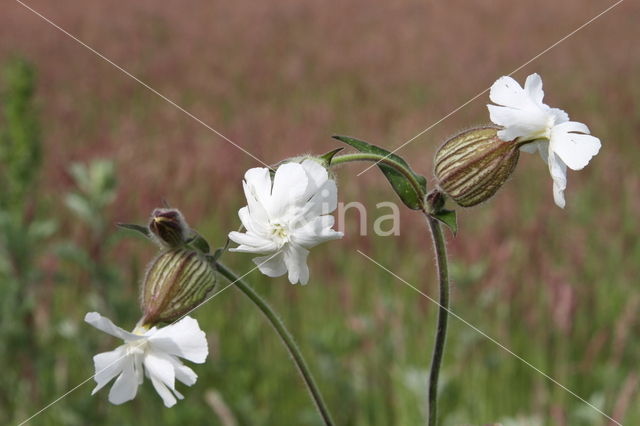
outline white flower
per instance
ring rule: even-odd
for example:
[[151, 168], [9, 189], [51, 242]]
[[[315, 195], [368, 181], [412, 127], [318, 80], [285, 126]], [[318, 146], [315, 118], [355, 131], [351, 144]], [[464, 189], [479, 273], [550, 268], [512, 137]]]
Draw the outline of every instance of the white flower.
[[228, 238], [240, 245], [230, 251], [261, 254], [265, 255], [253, 259], [261, 272], [270, 277], [281, 276], [288, 272], [288, 279], [293, 284], [298, 283], [307, 284], [309, 277], [309, 271], [306, 261], [309, 249], [325, 241], [341, 238], [343, 234], [332, 229], [334, 217], [328, 214], [337, 208], [337, 190], [335, 181], [329, 178], [327, 170], [315, 160], [307, 159], [299, 163], [285, 163], [276, 170], [273, 183], [268, 168], [252, 168], [245, 173], [243, 185], [248, 205], [240, 209], [238, 214], [246, 232], [230, 232]]
[[128, 332], [116, 326], [107, 318], [95, 312], [86, 313], [85, 321], [101, 331], [122, 339], [126, 343], [111, 351], [98, 354], [94, 358], [96, 387], [91, 394], [94, 394], [115, 378], [116, 379], [109, 393], [109, 402], [118, 405], [135, 398], [138, 387], [143, 381], [143, 369], [166, 406], [171, 408], [176, 402], [176, 397], [183, 400], [183, 396], [174, 388], [176, 379], [189, 386], [196, 382], [197, 376], [193, 370], [181, 363], [180, 357], [196, 363], [203, 363], [208, 355], [208, 347], [205, 334], [199, 327], [197, 321], [190, 317], [186, 317], [175, 323], [159, 329], [155, 327], [148, 329], [138, 327], [132, 332]]
[[569, 121], [569, 115], [561, 109], [551, 108], [542, 102], [544, 96], [541, 77], [537, 74], [533, 74], [527, 77], [524, 89], [512, 77], [502, 76], [491, 86], [490, 99], [500, 106], [488, 105], [491, 121], [505, 128], [498, 132], [498, 137], [505, 141], [530, 142], [521, 146], [521, 151], [532, 153], [538, 151], [548, 165], [553, 181], [554, 202], [561, 208], [565, 207], [564, 191], [566, 187], [566, 166], [574, 170], [579, 170], [585, 167], [593, 156], [597, 154], [601, 146], [600, 140], [591, 135], [587, 126], [581, 123]]

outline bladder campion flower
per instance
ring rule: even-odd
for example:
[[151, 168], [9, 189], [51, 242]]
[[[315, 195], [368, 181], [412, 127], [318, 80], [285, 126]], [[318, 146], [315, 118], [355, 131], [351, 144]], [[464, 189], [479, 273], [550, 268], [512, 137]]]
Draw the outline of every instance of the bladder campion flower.
[[335, 218], [329, 214], [337, 208], [337, 189], [335, 181], [329, 177], [327, 170], [315, 159], [305, 159], [301, 163], [293, 162], [282, 164], [276, 171], [272, 179], [269, 168], [252, 168], [245, 173], [243, 184], [247, 205], [239, 210], [239, 217], [245, 229], [245, 233], [237, 232], [229, 232], [229, 238], [240, 246], [229, 251], [261, 254], [266, 255], [252, 259], [263, 274], [272, 277], [281, 276], [288, 272], [288, 279], [293, 284], [299, 283], [306, 284], [309, 278], [309, 270], [306, 261], [310, 248], [326, 241], [341, 238], [343, 234], [332, 229]]
[[539, 152], [544, 161], [548, 164], [553, 181], [554, 202], [561, 208], [565, 207], [564, 191], [566, 187], [566, 167], [576, 170], [584, 168], [599, 151], [601, 144], [599, 139], [591, 135], [587, 126], [581, 123], [570, 121], [567, 113], [560, 109], [550, 107], [542, 102], [544, 96], [541, 77], [537, 74], [528, 75], [523, 89], [512, 77], [502, 76], [491, 86], [490, 99], [498, 105], [488, 105], [491, 121], [504, 128], [498, 132], [498, 137], [505, 141], [514, 141], [520, 144], [520, 150], [529, 153]]
[[183, 358], [196, 363], [204, 363], [209, 351], [205, 334], [199, 327], [198, 322], [190, 317], [186, 317], [175, 323], [161, 328], [153, 327], [149, 329], [143, 326], [138, 326], [130, 333], [116, 326], [107, 318], [95, 312], [86, 313], [85, 321], [101, 331], [122, 339], [126, 343], [111, 351], [98, 354], [94, 358], [96, 387], [91, 394], [94, 394], [115, 378], [116, 379], [109, 393], [109, 402], [118, 405], [135, 398], [138, 387], [143, 381], [143, 372], [151, 381], [155, 389], [162, 399], [165, 406], [170, 407], [183, 397], [175, 388], [175, 379], [191, 387], [196, 381], [198, 377], [193, 370], [183, 364], [179, 358]]

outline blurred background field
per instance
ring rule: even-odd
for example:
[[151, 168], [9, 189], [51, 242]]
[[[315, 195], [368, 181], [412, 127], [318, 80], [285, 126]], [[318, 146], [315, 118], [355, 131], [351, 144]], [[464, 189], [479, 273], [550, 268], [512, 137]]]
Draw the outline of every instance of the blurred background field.
[[[137, 291], [144, 267], [156, 252], [152, 244], [115, 229], [114, 222], [143, 222], [163, 198], [183, 210], [191, 224], [217, 246], [224, 244], [226, 233], [238, 226], [237, 209], [244, 205], [240, 183], [244, 170], [259, 164], [17, 3], [5, 1], [0, 16], [1, 103], [0, 144], [0, 424], [17, 424], [93, 374], [92, 356], [120, 343], [82, 323], [85, 312], [97, 310], [129, 329], [138, 320]], [[614, 3], [599, 1], [479, 2], [398, 0], [374, 3], [363, 0], [254, 2], [65, 1], [31, 0], [31, 6], [269, 164], [304, 152], [323, 153], [339, 146], [329, 135], [350, 134], [392, 150]], [[538, 71], [545, 81], [546, 103], [566, 109], [575, 120], [587, 123], [604, 144], [601, 152], [584, 171], [570, 174], [565, 211], [554, 207], [548, 171], [538, 157], [523, 155], [513, 179], [489, 203], [459, 213], [460, 235], [449, 239], [454, 284], [452, 304], [455, 312], [624, 425], [640, 424], [640, 291], [639, 287], [640, 145], [640, 4], [628, 0], [515, 74], [518, 80]], [[310, 256], [311, 282], [307, 287], [291, 286], [286, 279], [266, 279], [255, 272], [247, 278], [283, 316], [305, 353], [339, 425], [422, 425], [436, 310], [432, 303], [355, 252], [358, 248], [428, 294], [436, 297], [432, 249], [421, 217], [403, 210], [401, 236], [377, 237], [371, 232], [377, 203], [395, 197], [380, 174], [355, 165], [339, 171], [340, 200], [364, 202], [369, 208], [368, 236], [359, 236], [356, 210], [347, 213], [345, 240], [318, 247]], [[272, 425], [319, 425], [319, 419], [277, 335], [242, 293], [229, 288], [195, 314], [209, 338], [212, 353], [206, 364], [194, 366], [200, 380], [191, 388], [179, 387], [187, 399], [167, 410], [147, 381], [134, 401], [121, 406], [109, 405], [106, 390], [90, 397], [92, 383], [87, 383], [32, 420], [30, 425], [155, 425], [159, 424]], [[440, 407], [443, 425], [606, 425], [607, 419], [459, 321], [452, 319], [445, 358]], [[400, 151], [417, 171], [431, 178], [432, 156], [439, 143], [458, 130], [488, 121], [486, 93]], [[249, 256], [227, 254], [224, 259], [241, 274], [253, 267]]]

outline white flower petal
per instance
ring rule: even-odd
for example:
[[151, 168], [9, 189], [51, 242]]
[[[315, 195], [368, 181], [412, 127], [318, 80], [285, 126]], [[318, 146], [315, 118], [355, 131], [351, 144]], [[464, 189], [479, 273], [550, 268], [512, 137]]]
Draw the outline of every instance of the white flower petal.
[[557, 206], [561, 208], [564, 208], [566, 203], [564, 195], [564, 189], [563, 189], [554, 181], [553, 187], [553, 191], [554, 201]]
[[[176, 404], [176, 396], [179, 400], [185, 398], [175, 388], [175, 383], [176, 373], [175, 368], [176, 364], [182, 365], [177, 359], [166, 353], [152, 350], [148, 352], [145, 358], [145, 368], [148, 376], [151, 380], [156, 392], [162, 397], [165, 406], [170, 407]], [[185, 378], [185, 372], [181, 370], [180, 374], [182, 378]]]
[[97, 385], [92, 392], [92, 396], [117, 376], [123, 372], [126, 363], [134, 362], [132, 360], [127, 358], [125, 345], [123, 345], [112, 351], [101, 353], [94, 356], [93, 358], [95, 370], [94, 380], [96, 381]]
[[537, 103], [541, 104], [544, 96], [544, 93], [542, 87], [543, 86], [541, 77], [536, 73], [535, 73], [528, 76], [525, 82], [524, 89], [530, 98]]
[[149, 337], [149, 345], [156, 351], [181, 357], [196, 363], [204, 363], [208, 354], [208, 346], [205, 333], [200, 328], [197, 321], [193, 318], [186, 316], [176, 323], [169, 325], [158, 330], [153, 336]]
[[244, 179], [251, 191], [251, 192], [260, 203], [266, 203], [271, 194], [272, 184], [269, 168], [251, 168], [245, 174]]
[[241, 246], [229, 249], [229, 251], [234, 252], [257, 253], [265, 253], [275, 251], [278, 249], [277, 245], [273, 240], [269, 240], [251, 233], [241, 233], [234, 231], [228, 234], [229, 239]]
[[[173, 392], [161, 381], [157, 378], [153, 376], [150, 376], [150, 379], [155, 389], [158, 394], [162, 399], [165, 406], [169, 408], [175, 405], [177, 401], [175, 396]], [[177, 396], [181, 399], [183, 399], [182, 395], [178, 394]]]
[[321, 243], [332, 240], [342, 238], [343, 234], [332, 229], [335, 221], [334, 217], [329, 215], [318, 216], [296, 231], [292, 237], [293, 242], [307, 249], [309, 249]]
[[566, 180], [566, 166], [558, 156], [551, 151], [549, 151], [548, 162], [549, 169], [553, 180], [553, 189], [554, 201], [559, 208], [564, 208], [565, 206], [564, 190], [566, 189], [567, 178]]
[[553, 118], [553, 123], [557, 125], [558, 124], [569, 121], [569, 117], [567, 113], [563, 110], [558, 108], [550, 108], [549, 112]]
[[178, 359], [172, 357], [171, 360], [173, 364], [175, 372], [175, 378], [186, 385], [190, 386], [196, 383], [198, 377], [196, 373], [190, 368], [181, 363]]
[[122, 372], [118, 377], [110, 390], [108, 398], [109, 402], [115, 405], [118, 405], [131, 400], [135, 398], [139, 384], [138, 381], [138, 377], [134, 369], [134, 362], [133, 357], [128, 357], [128, 362], [124, 363]]
[[143, 338], [142, 336], [138, 335], [128, 332], [121, 328], [114, 325], [112, 321], [96, 312], [90, 312], [86, 314], [84, 319], [87, 323], [100, 330], [115, 337], [117, 337], [127, 342], [130, 341], [134, 341]]
[[158, 379], [167, 386], [172, 389], [175, 387], [175, 375], [172, 363], [166, 359], [168, 355], [159, 351], [151, 350], [145, 354], [143, 364], [148, 377]]
[[284, 261], [284, 255], [281, 251], [280, 253], [259, 257], [252, 259], [254, 263], [258, 266], [259, 270], [265, 275], [271, 277], [278, 277], [284, 275], [287, 271], [287, 267]]
[[287, 163], [280, 166], [276, 171], [274, 178], [271, 202], [269, 213], [272, 219], [281, 216], [289, 207], [303, 204], [309, 180], [303, 167], [297, 163]]
[[[238, 215], [243, 225], [247, 232], [252, 233], [256, 235], [263, 235], [268, 234], [268, 227], [269, 223], [258, 220], [254, 217], [252, 217], [248, 207], [244, 206], [238, 211]], [[266, 211], [262, 209], [265, 213], [266, 218]]]
[[266, 207], [270, 201], [270, 196], [263, 204], [263, 201], [259, 200], [258, 196], [256, 193], [255, 188], [243, 181], [243, 188], [247, 202], [247, 207], [252, 220], [258, 224], [262, 224], [263, 227], [267, 224], [269, 219], [268, 214]]
[[502, 76], [491, 86], [490, 93], [490, 97], [491, 101], [497, 104], [515, 108], [525, 108], [529, 105], [526, 93], [516, 80], [508, 76]]
[[574, 122], [566, 122], [556, 126], [552, 129], [550, 147], [558, 155], [567, 166], [574, 170], [579, 170], [585, 167], [589, 162], [593, 156], [597, 155], [601, 147], [601, 143], [599, 139], [593, 136], [584, 133], [589, 133], [588, 127], [582, 123]]
[[327, 169], [321, 164], [317, 161], [312, 159], [305, 159], [301, 164], [307, 176], [308, 180], [307, 193], [305, 199], [307, 199], [312, 196], [314, 192], [318, 191], [319, 188], [322, 187], [329, 178]]
[[238, 214], [239, 219], [240, 219], [243, 226], [248, 232], [256, 232], [255, 224], [257, 223], [252, 219], [249, 210], [246, 206], [239, 209]]
[[[539, 146], [541, 142], [539, 141], [533, 141], [520, 146], [519, 149], [521, 152], [525, 152], [530, 154], [534, 154], [538, 152], [539, 152], [540, 147]], [[547, 143], [546, 141], [543, 143]]]
[[505, 127], [498, 132], [498, 137], [505, 141], [511, 141], [517, 138], [521, 138], [524, 140], [530, 140], [544, 137], [547, 128], [549, 115], [542, 109], [524, 110], [488, 105], [491, 121], [496, 124]]
[[560, 133], [576, 132], [586, 134], [590, 134], [590, 130], [589, 130], [588, 126], [583, 123], [572, 121], [561, 123], [554, 126], [553, 131]]
[[255, 247], [245, 245], [241, 245], [237, 247], [228, 249], [231, 252], [247, 253], [256, 254], [260, 254], [271, 253], [277, 251], [277, 246], [275, 246], [275, 243], [271, 243], [267, 246]]
[[334, 180], [329, 180], [325, 182], [309, 200], [305, 206], [302, 215], [306, 218], [312, 218], [321, 215], [325, 215], [334, 211], [337, 207], [337, 187]]
[[284, 262], [286, 265], [288, 272], [288, 278], [291, 284], [295, 284], [299, 282], [304, 285], [308, 283], [309, 275], [309, 269], [306, 262], [309, 251], [302, 247], [290, 244], [288, 248], [284, 253]]
[[545, 140], [546, 141], [540, 141], [538, 144], [538, 148], [540, 156], [545, 163], [546, 164], [548, 164], [549, 154], [549, 142]]

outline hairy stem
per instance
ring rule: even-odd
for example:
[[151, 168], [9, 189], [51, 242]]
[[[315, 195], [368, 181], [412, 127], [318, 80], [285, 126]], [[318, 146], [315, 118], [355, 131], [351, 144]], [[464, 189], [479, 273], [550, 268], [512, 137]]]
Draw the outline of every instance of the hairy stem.
[[421, 200], [423, 200], [426, 195], [412, 173], [403, 165], [394, 160], [388, 156], [370, 153], [350, 153], [352, 154], [336, 155], [331, 161], [331, 166], [333, 166], [349, 162], [362, 161], [370, 161], [386, 165], [394, 169], [406, 177]]
[[287, 329], [283, 322], [269, 305], [256, 291], [229, 269], [221, 263], [217, 263], [216, 266], [219, 272], [232, 283], [236, 285], [263, 313], [277, 332], [280, 338], [288, 350], [312, 397], [317, 409], [323, 420], [325, 425], [335, 425], [326, 404], [303, 356], [293, 337]]
[[432, 358], [429, 380], [428, 401], [428, 426], [437, 426], [437, 398], [439, 374], [442, 362], [446, 338], [449, 304], [449, 284], [446, 246], [442, 230], [439, 222], [430, 216], [426, 216], [430, 227], [436, 256], [439, 286], [439, 307], [437, 324], [436, 337]]

